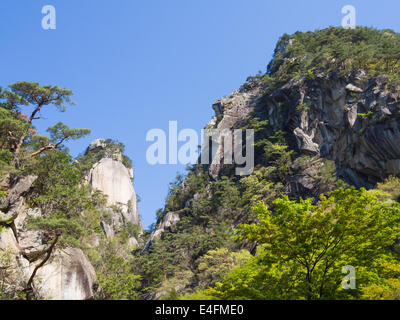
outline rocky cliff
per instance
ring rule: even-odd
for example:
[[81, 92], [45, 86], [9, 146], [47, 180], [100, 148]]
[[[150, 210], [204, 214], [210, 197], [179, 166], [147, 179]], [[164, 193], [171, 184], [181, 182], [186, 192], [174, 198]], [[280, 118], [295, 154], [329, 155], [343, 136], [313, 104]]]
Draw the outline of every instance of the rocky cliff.
[[[257, 241], [236, 239], [234, 229], [241, 223], [257, 223], [257, 217], [252, 209], [260, 200], [274, 211], [275, 200], [287, 195], [290, 199], [311, 198], [316, 205], [320, 195], [346, 185], [371, 188], [388, 176], [400, 176], [400, 111], [399, 98], [400, 86], [398, 50], [391, 51], [387, 44], [396, 40], [400, 48], [400, 37], [392, 32], [359, 28], [352, 30], [331, 28], [313, 33], [298, 33], [281, 37], [265, 74], [252, 77], [239, 89], [212, 104], [216, 116], [205, 126], [221, 133], [211, 137], [218, 145], [212, 165], [197, 164], [189, 168], [187, 175], [172, 183], [166, 201], [155, 228], [151, 233], [142, 233], [130, 160], [123, 155], [123, 145], [109, 140], [97, 139], [90, 144], [85, 154], [74, 161], [60, 149], [25, 164], [36, 169], [31, 172], [22, 168], [11, 178], [9, 188], [0, 189], [0, 293], [6, 292], [13, 298], [24, 292], [28, 298], [61, 299], [91, 299], [99, 292], [93, 284], [103, 276], [105, 286], [110, 285], [108, 293], [98, 297], [129, 298], [139, 296], [144, 299], [172, 298], [213, 286], [240, 263], [239, 255], [245, 260], [257, 252]], [[224, 164], [224, 130], [253, 129], [255, 133], [255, 168], [248, 177], [235, 174], [235, 164]], [[72, 236], [82, 226], [91, 225], [90, 237]], [[91, 202], [88, 211], [76, 210], [82, 200]], [[61, 228], [68, 241], [58, 243]], [[29, 222], [34, 219], [43, 219], [34, 229]], [[58, 175], [57, 163], [64, 161], [59, 167], [65, 174]], [[393, 199], [399, 199], [398, 191], [392, 190]], [[42, 186], [31, 196], [39, 180]], [[394, 177], [392, 189], [400, 188]], [[53, 170], [50, 183], [46, 170]], [[41, 170], [34, 165], [49, 165]]]
[[[28, 221], [32, 218], [41, 218], [46, 215], [40, 208], [30, 207], [27, 200], [38, 176], [30, 175], [18, 179], [3, 200], [0, 207], [0, 264], [6, 267], [0, 271], [0, 279], [3, 291], [7, 291], [11, 296], [26, 292], [32, 298], [64, 300], [75, 300], [92, 299], [94, 294], [93, 287], [96, 280], [96, 273], [91, 263], [83, 250], [70, 244], [64, 245], [58, 243], [51, 237], [46, 229], [33, 229], [28, 227]], [[136, 195], [132, 185], [133, 173], [132, 169], [128, 169], [122, 162], [122, 154], [117, 153], [110, 157], [102, 158], [93, 165], [83, 180], [92, 186], [93, 190], [101, 191], [107, 198], [107, 204], [101, 209], [112, 217], [108, 222], [102, 220], [101, 225], [106, 236], [111, 238], [127, 224], [141, 225], [137, 207]], [[97, 152], [105, 146], [103, 140], [96, 140], [88, 148], [87, 152]], [[103, 235], [99, 234], [96, 239], [82, 245], [95, 248]], [[137, 245], [136, 239], [132, 238], [127, 242], [132, 246]]]
[[[400, 112], [398, 66], [398, 52], [388, 53], [387, 46], [382, 46], [382, 41], [394, 41], [394, 33], [387, 31], [382, 32], [365, 28], [349, 31], [339, 28], [329, 28], [314, 33], [310, 32], [283, 36], [278, 43], [272, 60], [265, 74], [252, 77], [239, 89], [215, 102], [212, 106], [216, 114], [205, 128], [215, 129], [221, 133], [212, 137], [218, 146], [213, 164], [192, 166], [183, 182], [176, 182], [169, 192], [164, 210], [142, 253], [145, 258], [157, 265], [157, 255], [161, 252], [174, 266], [167, 268], [160, 262], [159, 269], [164, 275], [164, 279], [157, 278], [156, 274], [148, 270], [142, 273], [143, 278], [156, 285], [153, 297], [174, 292], [183, 293], [192, 292], [203, 285], [199, 280], [202, 276], [200, 265], [204, 266], [204, 258], [217, 253], [213, 249], [223, 247], [233, 251], [245, 248], [254, 253], [258, 244], [231, 240], [227, 235], [240, 223], [255, 222], [251, 207], [260, 200], [273, 209], [273, 200], [287, 194], [291, 199], [310, 198], [316, 203], [320, 195], [342, 186], [373, 188], [389, 176], [400, 176]], [[255, 133], [255, 166], [251, 176], [239, 176], [235, 174], [235, 165], [224, 164], [224, 130], [253, 129]], [[360, 54], [362, 46], [366, 52]]]
[[[26, 196], [35, 181], [36, 176], [29, 176], [19, 180], [12, 189], [7, 198], [3, 201], [0, 222], [0, 257], [2, 265], [6, 265], [5, 274], [0, 275], [3, 286], [12, 288], [15, 293], [24, 292], [30, 287], [34, 288], [33, 292], [26, 292], [33, 298], [65, 300], [63, 299], [76, 300], [89, 299], [93, 297], [92, 286], [96, 278], [95, 272], [86, 255], [80, 248], [68, 247], [53, 247], [53, 243], [45, 230], [34, 230], [27, 228], [27, 219], [34, 217], [42, 217], [42, 211], [38, 208], [29, 208], [26, 202]], [[27, 287], [29, 283], [33, 284]]]
[[[122, 162], [122, 155], [119, 151], [106, 155], [93, 165], [85, 177], [85, 181], [95, 189], [101, 191], [107, 198], [107, 207], [110, 209], [104, 209], [109, 211], [112, 217], [108, 222], [102, 221], [102, 227], [107, 236], [111, 237], [120, 230], [121, 226], [129, 223], [135, 225], [141, 225], [137, 204], [137, 199], [135, 191], [132, 184], [133, 176], [133, 172], [132, 168], [127, 168]], [[87, 150], [87, 154], [92, 153], [96, 153], [107, 148], [106, 143], [101, 139], [97, 139], [90, 144]]]
[[[359, 187], [371, 187], [388, 176], [400, 174], [400, 133], [399, 128], [400, 112], [399, 92], [387, 84], [391, 81], [386, 75], [368, 76], [366, 70], [360, 69], [344, 75], [336, 72], [318, 72], [312, 77], [294, 78], [265, 95], [265, 83], [261, 81], [251, 81], [238, 90], [214, 103], [215, 116], [206, 127], [222, 130], [239, 128], [246, 125], [250, 118], [259, 117], [269, 123], [265, 126], [271, 135], [280, 130], [286, 134], [289, 147], [299, 155], [328, 159], [335, 162], [338, 175], [352, 185]], [[216, 179], [223, 167], [223, 152], [217, 153], [217, 165], [210, 165], [209, 174]]]
[[[365, 71], [359, 70], [345, 76], [320, 73], [312, 80], [301, 79], [289, 81], [266, 96], [262, 81], [248, 83], [231, 94], [216, 101], [212, 106], [216, 115], [205, 127], [222, 131], [248, 127], [249, 121], [256, 116], [268, 121], [266, 128], [270, 135], [279, 130], [285, 131], [290, 148], [296, 152], [296, 157], [308, 156], [307, 165], [300, 166], [294, 161], [284, 181], [286, 192], [296, 198], [301, 197], [317, 196], [323, 191], [329, 189], [330, 185], [320, 186], [317, 178], [324, 166], [323, 158], [335, 162], [337, 176], [351, 185], [369, 188], [391, 175], [400, 176], [400, 104], [398, 91], [388, 89], [386, 85], [388, 80], [386, 76], [367, 77]], [[145, 250], [149, 248], [152, 241], [159, 239], [165, 230], [170, 230], [180, 219], [176, 212], [167, 212], [160, 221], [148, 241]], [[216, 163], [208, 166], [208, 171], [211, 178], [216, 180], [223, 173], [224, 167], [222, 134], [214, 137], [218, 144], [218, 149], [213, 158]]]

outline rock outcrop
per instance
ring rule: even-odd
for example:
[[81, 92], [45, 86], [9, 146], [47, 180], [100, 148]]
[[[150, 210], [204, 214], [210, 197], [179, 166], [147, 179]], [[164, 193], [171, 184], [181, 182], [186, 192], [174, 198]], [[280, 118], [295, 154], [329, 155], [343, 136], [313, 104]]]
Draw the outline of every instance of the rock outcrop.
[[160, 222], [157, 225], [155, 229], [151, 234], [144, 247], [143, 252], [149, 250], [151, 246], [154, 241], [161, 238], [163, 233], [168, 230], [173, 230], [174, 227], [180, 220], [179, 214], [171, 211], [172, 212], [167, 212], [162, 218]]
[[9, 223], [15, 220], [20, 210], [24, 203], [24, 197], [31, 187], [37, 178], [36, 176], [30, 175], [29, 176], [21, 177], [10, 190], [6, 198], [2, 200], [2, 202], [0, 205], [0, 223]]
[[[400, 175], [400, 148], [398, 142], [400, 138], [398, 103], [399, 93], [386, 90], [385, 77], [378, 77], [371, 79], [364, 79], [364, 74], [360, 72], [348, 77], [320, 76], [305, 87], [301, 88], [295, 85], [284, 89], [277, 95], [282, 99], [288, 96], [288, 116], [283, 125], [286, 130], [295, 134], [298, 148], [301, 152], [320, 156], [335, 162], [341, 176], [350, 183], [359, 187], [364, 186], [368, 187], [390, 175]], [[298, 104], [301, 90], [305, 90], [304, 99], [309, 108], [303, 111], [306, 121], [302, 121], [295, 106]], [[353, 80], [359, 82], [359, 88], [352, 84]], [[277, 109], [276, 104], [269, 107]]]
[[[102, 227], [107, 236], [111, 237], [120, 230], [123, 225], [129, 223], [136, 225], [141, 225], [138, 209], [136, 194], [132, 184], [133, 176], [133, 171], [130, 167], [129, 170], [122, 162], [122, 154], [118, 152], [101, 159], [96, 163], [92, 167], [84, 179], [95, 189], [100, 191], [107, 196], [107, 208], [103, 209], [109, 212], [112, 217], [111, 221], [102, 221]], [[87, 152], [97, 152], [107, 147], [103, 139], [97, 139], [89, 145]]]
[[[95, 272], [88, 259], [81, 249], [71, 247], [57, 248], [51, 253], [50, 258], [42, 267], [36, 268], [44, 261], [51, 246], [51, 241], [44, 230], [31, 230], [26, 227], [28, 217], [42, 217], [41, 209], [27, 207], [25, 197], [35, 180], [35, 176], [27, 176], [19, 179], [9, 193], [7, 197], [2, 203], [0, 230], [0, 265], [4, 272], [0, 274], [1, 281], [4, 281], [6, 290], [12, 295], [17, 294], [27, 289], [26, 285], [32, 277], [35, 298], [54, 299], [71, 299], [78, 300], [89, 299], [93, 297], [92, 287], [96, 278]], [[37, 268], [37, 274], [32, 276]]]
[[[78, 300], [93, 299], [93, 286], [96, 280], [96, 273], [88, 258], [82, 249], [68, 245], [59, 245], [52, 247], [54, 240], [45, 230], [27, 228], [27, 221], [31, 218], [39, 218], [44, 216], [41, 208], [30, 208], [27, 204], [26, 199], [37, 177], [30, 175], [20, 177], [11, 187], [6, 197], [0, 204], [0, 281], [4, 282], [4, 287], [9, 294], [16, 295], [27, 290], [27, 284], [31, 279], [33, 292], [28, 293], [34, 298], [64, 300]], [[128, 223], [140, 225], [136, 195], [132, 185], [133, 171], [123, 164], [123, 157], [121, 153], [116, 153], [108, 157], [104, 157], [94, 164], [85, 178], [87, 183], [107, 196], [107, 207], [102, 209], [110, 214], [112, 218], [110, 222], [102, 222], [103, 232], [110, 237], [120, 230], [122, 226]], [[88, 147], [87, 152], [98, 152], [106, 147], [104, 140], [97, 139]], [[139, 244], [135, 238], [129, 238], [128, 247], [135, 247]], [[98, 242], [94, 241], [91, 247], [95, 247]]]
[[93, 298], [93, 284], [96, 279], [96, 273], [88, 259], [81, 249], [69, 247], [64, 249], [58, 249], [52, 253], [50, 260], [44, 266], [39, 269], [35, 279], [36, 283], [35, 286], [39, 292], [41, 298], [48, 300], [85, 300]]
[[[319, 74], [312, 80], [290, 81], [265, 97], [261, 83], [256, 83], [247, 85], [227, 97], [217, 101], [213, 106], [217, 116], [206, 127], [222, 129], [234, 129], [247, 121], [251, 112], [257, 108], [265, 113], [270, 127], [274, 130], [283, 130], [288, 133], [291, 143], [290, 147], [301, 154], [324, 158], [334, 161], [338, 169], [338, 174], [349, 183], [358, 187], [371, 187], [377, 182], [390, 175], [400, 175], [400, 112], [399, 92], [387, 90], [387, 78], [383, 76], [367, 79], [364, 72], [361, 70], [347, 76]], [[220, 174], [222, 167], [223, 151], [219, 150], [219, 164], [209, 166], [210, 175], [214, 178]], [[303, 110], [298, 109], [299, 103], [307, 106]]]
[[[215, 117], [207, 124], [206, 129], [215, 129], [219, 134], [214, 135], [210, 138], [212, 139], [211, 144], [214, 143], [217, 147], [215, 154], [212, 155], [212, 162], [209, 167], [210, 176], [215, 179], [219, 174], [223, 167], [224, 161], [224, 146], [223, 135], [224, 131], [238, 129], [242, 127], [246, 122], [251, 112], [259, 102], [262, 97], [263, 90], [261, 85], [248, 84], [237, 90], [228, 96], [222, 98], [215, 102], [212, 106], [215, 112]], [[234, 143], [234, 137], [231, 142]]]

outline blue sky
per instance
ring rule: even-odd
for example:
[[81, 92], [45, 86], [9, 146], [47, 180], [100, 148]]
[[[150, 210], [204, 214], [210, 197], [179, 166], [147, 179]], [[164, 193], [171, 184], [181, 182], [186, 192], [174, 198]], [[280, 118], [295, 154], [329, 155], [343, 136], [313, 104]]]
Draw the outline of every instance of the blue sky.
[[[73, 156], [83, 152], [90, 141], [96, 138], [113, 138], [126, 144], [126, 154], [133, 159], [135, 175], [134, 187], [141, 198], [139, 208], [145, 228], [154, 222], [156, 210], [163, 206], [169, 183], [185, 167], [181, 165], [150, 165], [145, 161], [146, 150], [150, 144], [145, 139], [147, 131], [154, 128], [168, 129], [168, 120], [178, 120], [178, 129], [191, 128], [199, 131], [213, 116], [211, 105], [214, 101], [238, 88], [249, 76], [265, 70], [279, 36], [286, 32], [305, 31], [340, 25], [342, 17], [341, 8], [349, 3], [357, 8], [357, 25], [399, 30], [400, 1], [394, 0], [321, 1], [275, 0], [142, 0], [0, 0], [1, 69], [0, 74], [0, 86], [4, 87], [17, 81], [23, 80], [66, 87], [74, 91], [74, 100], [77, 104], [64, 113], [47, 109], [42, 114], [44, 118], [35, 124], [42, 133], [50, 125], [62, 121], [72, 127], [85, 127], [93, 130], [90, 137], [68, 144]], [[42, 15], [41, 10], [44, 5], [52, 5], [56, 8], [57, 30], [42, 30], [41, 25]]]

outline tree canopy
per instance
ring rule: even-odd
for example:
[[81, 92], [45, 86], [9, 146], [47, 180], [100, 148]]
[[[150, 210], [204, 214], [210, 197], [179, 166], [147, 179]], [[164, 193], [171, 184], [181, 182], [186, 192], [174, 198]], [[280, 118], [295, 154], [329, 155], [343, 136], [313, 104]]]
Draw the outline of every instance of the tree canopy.
[[[391, 248], [400, 236], [400, 204], [388, 199], [382, 200], [375, 194], [366, 190], [346, 189], [339, 188], [331, 193], [329, 197], [322, 195], [318, 205], [313, 205], [310, 200], [291, 201], [285, 196], [274, 201], [274, 210], [270, 211], [263, 202], [254, 207], [259, 219], [259, 223], [239, 225], [237, 229], [239, 238], [257, 242], [261, 247], [259, 252], [248, 264], [232, 271], [226, 279], [207, 291], [212, 296], [223, 299], [332, 299], [368, 297], [368, 293], [375, 286], [385, 286], [390, 289], [393, 284], [390, 268], [399, 264], [398, 256]], [[344, 276], [341, 269], [346, 266], [355, 267], [357, 288], [353, 290], [344, 290], [341, 286]]]

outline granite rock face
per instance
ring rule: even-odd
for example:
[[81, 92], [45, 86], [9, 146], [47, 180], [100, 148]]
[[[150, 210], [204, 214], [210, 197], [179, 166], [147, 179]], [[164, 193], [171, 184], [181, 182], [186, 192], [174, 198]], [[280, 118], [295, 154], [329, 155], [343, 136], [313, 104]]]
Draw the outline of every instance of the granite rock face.
[[[378, 77], [362, 81], [356, 74], [348, 78], [335, 78], [324, 76], [316, 79], [305, 88], [296, 88], [296, 86], [283, 90], [279, 94], [289, 97], [287, 118], [283, 125], [286, 130], [295, 134], [300, 151], [305, 153], [310, 152], [335, 162], [341, 176], [353, 185], [369, 187], [390, 175], [400, 175], [400, 119], [398, 111], [398, 103], [399, 93], [386, 90], [384, 77]], [[295, 92], [304, 90], [304, 100], [309, 107], [306, 111], [306, 121], [302, 122], [295, 107], [300, 94]], [[359, 80], [361, 88], [355, 86], [350, 82]], [[305, 135], [297, 134], [301, 129]]]
[[30, 176], [25, 176], [20, 178], [12, 187], [5, 199], [3, 199], [0, 205], [0, 223], [7, 223], [15, 220], [24, 202], [24, 196], [30, 189], [35, 181], [36, 181], [37, 177], [32, 175], [28, 175]]
[[162, 218], [155, 229], [151, 234], [144, 247], [143, 251], [145, 251], [149, 250], [151, 246], [154, 241], [161, 238], [163, 233], [168, 230], [173, 230], [175, 226], [180, 220], [179, 214], [171, 211], [172, 212], [167, 212]]
[[[215, 117], [207, 124], [206, 129], [215, 129], [218, 134], [211, 136], [210, 149], [213, 143], [217, 147], [215, 152], [212, 156], [212, 160], [209, 169], [210, 176], [215, 179], [217, 178], [224, 165], [224, 132], [230, 131], [241, 128], [247, 121], [250, 113], [259, 102], [262, 97], [263, 88], [259, 85], [248, 84], [237, 90], [231, 94], [216, 101], [212, 106], [215, 112]], [[232, 143], [235, 143], [233, 136]]]
[[[106, 211], [109, 211], [112, 217], [112, 221], [102, 222], [102, 227], [107, 236], [111, 237], [125, 224], [130, 223], [136, 225], [141, 225], [138, 209], [136, 194], [132, 184], [133, 174], [133, 170], [126, 167], [122, 162], [122, 155], [119, 153], [101, 159], [96, 163], [92, 167], [84, 179], [95, 189], [100, 191], [107, 196], [107, 207]], [[92, 142], [88, 148], [87, 152], [96, 152], [105, 147], [103, 140], [99, 139]]]
[[[232, 129], [239, 127], [249, 119], [249, 115], [256, 109], [262, 110], [268, 115], [266, 119], [273, 130], [283, 130], [288, 133], [291, 143], [290, 147], [301, 154], [324, 158], [334, 161], [337, 167], [339, 176], [357, 187], [370, 187], [390, 175], [400, 175], [400, 93], [387, 89], [387, 79], [384, 75], [366, 79], [365, 73], [361, 70], [345, 76], [319, 74], [311, 81], [292, 80], [266, 96], [260, 83], [250, 84], [226, 97], [217, 101], [213, 106], [216, 115], [206, 128]], [[209, 166], [210, 177], [216, 178], [222, 171], [223, 150], [217, 150], [217, 164]], [[299, 110], [299, 103], [305, 104], [307, 108]]]
[[[50, 258], [37, 272], [34, 281], [35, 296], [48, 300], [84, 300], [93, 298], [93, 285], [96, 280], [96, 274], [88, 258], [82, 249], [69, 246], [63, 247], [56, 247], [51, 253]], [[24, 208], [20, 213], [14, 222], [16, 227], [17, 233], [18, 245], [21, 254], [28, 263], [29, 274], [31, 275], [38, 264], [42, 262], [50, 248], [53, 240], [44, 230], [28, 229], [25, 224], [30, 217], [41, 217], [42, 213], [40, 209], [36, 208]]]
[[117, 205], [121, 205], [121, 217], [118, 217], [115, 222], [119, 224], [126, 222], [130, 222], [134, 224], [140, 224], [139, 213], [138, 215], [136, 194], [132, 185], [131, 176], [129, 170], [120, 162], [110, 158], [105, 158], [100, 160], [97, 164], [95, 164], [89, 173], [89, 182], [94, 188], [103, 192], [107, 196], [108, 206]]
[[[0, 280], [4, 281], [6, 290], [12, 295], [22, 292], [37, 267], [45, 258], [50, 249], [52, 240], [44, 230], [33, 230], [27, 228], [27, 220], [31, 217], [42, 217], [41, 209], [36, 208], [32, 209], [27, 207], [23, 194], [29, 191], [34, 179], [29, 179], [22, 177], [10, 191], [8, 208], [14, 213], [8, 216], [7, 223], [0, 227], [0, 266], [5, 271], [0, 273]], [[50, 259], [41, 267], [37, 269], [37, 273], [33, 278], [34, 297], [46, 299], [69, 299], [78, 300], [89, 299], [93, 297], [92, 287], [96, 279], [95, 273], [87, 257], [81, 249], [71, 247], [57, 248], [51, 252]], [[18, 208], [13, 207], [18, 202]], [[7, 215], [9, 211], [2, 214]]]
[[37, 289], [41, 298], [48, 300], [85, 300], [93, 298], [93, 284], [96, 279], [96, 273], [86, 256], [81, 249], [69, 247], [64, 249], [58, 249], [53, 252], [51, 258], [44, 266], [39, 269], [35, 279], [37, 282], [35, 286]]
[[[29, 279], [33, 278], [32, 293], [34, 298], [64, 300], [78, 300], [93, 299], [93, 286], [96, 280], [96, 273], [88, 258], [82, 249], [67, 245], [56, 245], [53, 249], [52, 246], [55, 237], [48, 234], [46, 230], [36, 229], [28, 229], [27, 224], [28, 218], [39, 218], [46, 215], [38, 208], [29, 208], [26, 199], [37, 177], [31, 175], [18, 178], [10, 188], [7, 196], [0, 204], [0, 280], [11, 295], [17, 295], [25, 289]], [[123, 158], [121, 153], [100, 159], [91, 169], [86, 176], [86, 181], [95, 189], [102, 191], [107, 197], [107, 208], [101, 208], [109, 212], [112, 217], [111, 223], [102, 222], [103, 231], [110, 239], [125, 224], [129, 223], [140, 225], [136, 195], [132, 185], [133, 173], [132, 169], [128, 169], [122, 162]], [[104, 140], [99, 139], [92, 142], [86, 151], [96, 153], [106, 147]], [[129, 238], [128, 247], [134, 248], [138, 246], [136, 238]], [[95, 239], [90, 245], [93, 249], [100, 242]], [[36, 275], [32, 277], [36, 269]]]

